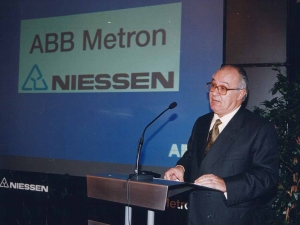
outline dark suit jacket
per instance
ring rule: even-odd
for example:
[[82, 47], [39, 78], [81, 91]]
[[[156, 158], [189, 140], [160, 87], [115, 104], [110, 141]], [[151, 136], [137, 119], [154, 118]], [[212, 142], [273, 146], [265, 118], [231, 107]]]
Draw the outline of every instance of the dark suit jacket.
[[213, 174], [224, 179], [227, 191], [227, 199], [225, 198], [224, 193], [216, 191], [202, 191], [198, 190], [191, 193], [189, 202], [188, 225], [205, 225], [209, 224], [226, 225], [257, 225], [265, 224], [265, 217], [270, 209], [276, 188], [279, 170], [278, 165], [278, 152], [276, 136], [274, 125], [265, 119], [256, 115], [245, 109], [241, 108], [235, 115], [220, 134], [205, 157], [203, 155], [211, 121], [213, 117], [213, 112], [198, 118], [193, 128], [191, 136], [188, 143], [188, 149], [177, 164], [185, 167], [185, 180], [193, 183], [195, 179], [205, 174]]

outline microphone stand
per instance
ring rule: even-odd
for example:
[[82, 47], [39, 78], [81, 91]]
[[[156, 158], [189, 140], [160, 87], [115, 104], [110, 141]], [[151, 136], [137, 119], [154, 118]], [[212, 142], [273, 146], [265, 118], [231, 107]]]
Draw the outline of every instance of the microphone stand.
[[145, 127], [145, 128], [140, 139], [139, 140], [137, 152], [135, 169], [134, 174], [130, 174], [129, 177], [130, 180], [139, 181], [149, 181], [149, 182], [153, 180], [153, 176], [154, 177], [160, 178], [160, 174], [155, 173], [151, 171], [139, 171], [139, 166], [140, 156], [144, 141], [144, 136], [147, 129], [150, 125], [154, 122], [163, 114], [168, 110], [171, 109], [175, 108], [177, 105], [177, 104], [178, 103], [174, 102], [172, 103], [171, 103], [167, 109], [166, 109], [161, 113]]

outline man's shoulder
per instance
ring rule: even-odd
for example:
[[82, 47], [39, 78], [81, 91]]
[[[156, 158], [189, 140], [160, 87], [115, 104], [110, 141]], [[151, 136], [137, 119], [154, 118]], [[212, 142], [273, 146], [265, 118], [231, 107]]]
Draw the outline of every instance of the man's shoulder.
[[[240, 108], [234, 116], [233, 118], [240, 120], [241, 119], [246, 121], [255, 123], [264, 124], [270, 123], [270, 121], [263, 117], [247, 109], [242, 107], [243, 108]], [[196, 121], [196, 123], [201, 123], [204, 121], [210, 121], [213, 119], [214, 113], [215, 112], [210, 112], [208, 113], [198, 117]]]
[[242, 108], [237, 112], [236, 116], [239, 117], [241, 117], [247, 122], [258, 125], [258, 124], [262, 125], [266, 124], [270, 124], [271, 122], [265, 118], [255, 113], [250, 111], [250, 110], [243, 108]]
[[202, 121], [205, 120], [203, 121], [210, 120], [211, 121], [214, 115], [214, 113], [212, 112], [210, 112], [208, 113], [198, 117], [196, 121]]
[[214, 113], [212, 112], [205, 114], [197, 118], [194, 124], [194, 128], [204, 127], [208, 126], [209, 127], [214, 115]]

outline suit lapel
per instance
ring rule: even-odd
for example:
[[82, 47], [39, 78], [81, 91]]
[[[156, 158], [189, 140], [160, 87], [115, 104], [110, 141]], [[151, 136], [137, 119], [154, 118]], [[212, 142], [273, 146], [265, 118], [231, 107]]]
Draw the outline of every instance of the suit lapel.
[[198, 176], [209, 173], [210, 170], [230, 147], [231, 145], [239, 135], [244, 129], [242, 126], [244, 116], [243, 111], [243, 109], [240, 109], [236, 114], [230, 121], [218, 137], [207, 154], [204, 159], [203, 159], [198, 172]]
[[203, 160], [203, 156], [206, 145], [208, 133], [209, 131], [210, 125], [214, 115], [213, 113], [212, 113], [205, 117], [203, 121], [201, 121], [201, 127], [200, 127], [198, 132], [199, 132], [197, 139], [198, 139], [197, 142], [197, 165], [198, 169], [200, 165], [202, 160]]

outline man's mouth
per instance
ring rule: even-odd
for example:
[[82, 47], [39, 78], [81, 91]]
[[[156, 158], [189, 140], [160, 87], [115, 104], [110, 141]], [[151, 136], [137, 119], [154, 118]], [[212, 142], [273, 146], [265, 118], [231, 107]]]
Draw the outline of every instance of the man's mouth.
[[212, 99], [213, 102], [220, 102], [220, 100], [216, 99]]

